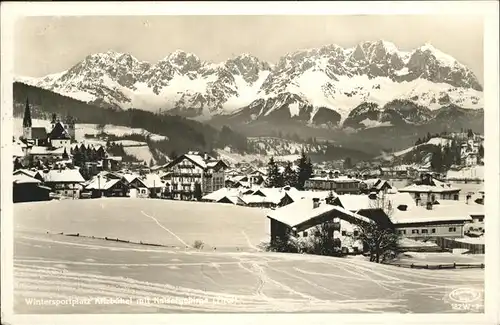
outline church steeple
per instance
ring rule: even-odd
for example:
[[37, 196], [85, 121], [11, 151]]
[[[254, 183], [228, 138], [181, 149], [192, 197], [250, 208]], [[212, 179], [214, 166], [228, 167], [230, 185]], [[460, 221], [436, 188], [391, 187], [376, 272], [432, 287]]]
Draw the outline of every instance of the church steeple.
[[31, 115], [28, 98], [26, 98], [26, 103], [24, 115], [23, 122], [23, 127], [26, 128], [32, 127], [32, 122]]

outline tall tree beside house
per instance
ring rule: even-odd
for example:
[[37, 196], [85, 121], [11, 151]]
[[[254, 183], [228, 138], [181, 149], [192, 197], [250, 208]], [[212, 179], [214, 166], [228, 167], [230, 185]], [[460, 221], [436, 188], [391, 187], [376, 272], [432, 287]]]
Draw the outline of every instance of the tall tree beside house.
[[343, 165], [344, 169], [351, 169], [352, 167], [352, 161], [350, 157], [346, 157], [344, 160], [344, 161]]
[[474, 136], [474, 131], [473, 133], [472, 129], [469, 129], [467, 132], [468, 139], [469, 138], [473, 138]]
[[23, 164], [21, 162], [19, 158], [16, 158], [14, 161], [14, 171], [19, 170], [17, 169], [21, 169], [23, 168]]
[[[382, 263], [396, 256], [399, 251], [399, 244], [401, 237], [393, 227], [372, 221], [368, 223], [364, 222], [360, 222], [356, 224], [359, 233], [358, 238], [363, 244], [370, 254], [370, 262]], [[394, 212], [394, 209], [384, 193], [383, 193], [371, 202], [371, 209], [381, 209], [390, 219]]]
[[64, 148], [64, 151], [62, 155], [62, 158], [66, 160], [69, 158], [66, 148]]
[[202, 197], [202, 193], [201, 184], [197, 182], [194, 185], [194, 189], [193, 194], [194, 198], [198, 201], [201, 201]]
[[305, 181], [312, 177], [313, 171], [313, 169], [312, 164], [310, 160], [306, 155], [304, 151], [302, 149], [301, 156], [299, 159], [298, 166], [299, 170], [298, 171], [298, 176], [296, 188], [299, 190], [303, 190], [304, 188]]
[[443, 158], [441, 146], [439, 145], [440, 146], [436, 146], [436, 147], [432, 153], [431, 162], [431, 166], [432, 170], [439, 173], [440, 172], [443, 170]]
[[478, 154], [480, 158], [484, 158], [484, 148], [482, 144], [481, 144], [478, 149]]
[[274, 157], [271, 157], [269, 161], [268, 166], [267, 175], [268, 177], [266, 182], [268, 187], [282, 187], [283, 183], [282, 175], [280, 174], [279, 169], [277, 164], [274, 160]]
[[151, 158], [149, 162], [149, 167], [153, 167], [154, 166], [154, 162], [152, 158]]
[[297, 174], [292, 168], [292, 163], [290, 162], [288, 162], [286, 166], [282, 175], [283, 181], [283, 185], [286, 186], [290, 186], [295, 187], [297, 183]]

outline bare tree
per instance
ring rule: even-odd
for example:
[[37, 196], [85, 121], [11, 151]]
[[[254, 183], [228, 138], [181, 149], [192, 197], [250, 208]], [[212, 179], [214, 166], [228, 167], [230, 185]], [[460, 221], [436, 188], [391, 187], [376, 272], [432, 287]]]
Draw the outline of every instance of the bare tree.
[[302, 242], [300, 246], [300, 250], [305, 253], [312, 254], [330, 256], [341, 256], [341, 242], [339, 238], [334, 238], [334, 231], [340, 230], [340, 223], [333, 221], [327, 221], [309, 230], [311, 236], [308, 236], [306, 241]]
[[[386, 261], [395, 255], [399, 247], [400, 236], [392, 226], [379, 221], [374, 221], [372, 222], [360, 222], [356, 224], [359, 232], [359, 236], [358, 239], [362, 241], [364, 245], [368, 250], [370, 254], [370, 261], [378, 263], [381, 263]], [[372, 204], [370, 207], [373, 212], [382, 211], [390, 221], [394, 211], [391, 201], [390, 201], [385, 193], [380, 194], [382, 195], [370, 194]]]

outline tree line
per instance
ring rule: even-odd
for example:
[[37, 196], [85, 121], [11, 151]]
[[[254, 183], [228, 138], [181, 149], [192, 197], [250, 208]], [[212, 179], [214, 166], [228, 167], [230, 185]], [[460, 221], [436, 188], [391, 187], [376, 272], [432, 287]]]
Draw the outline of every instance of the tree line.
[[279, 171], [279, 167], [273, 157], [271, 157], [268, 163], [267, 177], [266, 184], [269, 187], [280, 187], [289, 186], [294, 187], [299, 190], [304, 190], [305, 181], [312, 177], [313, 173], [313, 165], [309, 157], [302, 150], [301, 155], [298, 161], [298, 170], [294, 170], [292, 167], [292, 163], [288, 162], [284, 169], [282, 173]]

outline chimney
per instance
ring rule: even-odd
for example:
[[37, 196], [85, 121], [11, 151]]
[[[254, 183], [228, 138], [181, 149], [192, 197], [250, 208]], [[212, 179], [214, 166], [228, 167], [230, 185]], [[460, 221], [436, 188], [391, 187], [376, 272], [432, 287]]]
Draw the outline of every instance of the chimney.
[[318, 208], [320, 205], [319, 198], [313, 198], [313, 209]]
[[206, 153], [204, 153], [204, 159], [205, 161], [208, 160], [208, 154]]
[[428, 201], [426, 206], [427, 210], [432, 210], [433, 205], [432, 202]]

